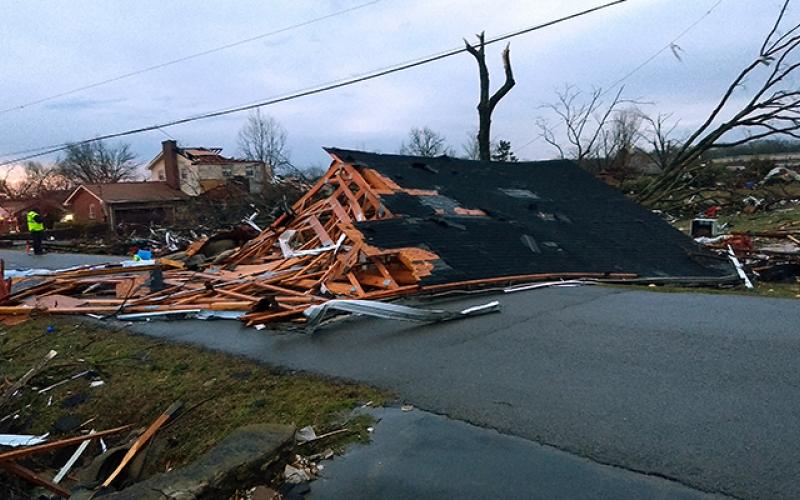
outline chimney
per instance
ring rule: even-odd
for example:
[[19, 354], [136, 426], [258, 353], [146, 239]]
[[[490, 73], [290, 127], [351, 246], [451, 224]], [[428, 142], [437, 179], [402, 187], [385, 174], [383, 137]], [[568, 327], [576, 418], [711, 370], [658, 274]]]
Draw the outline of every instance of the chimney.
[[166, 140], [162, 142], [163, 157], [165, 168], [165, 179], [167, 184], [174, 189], [180, 190], [180, 179], [177, 162], [177, 145], [175, 140]]

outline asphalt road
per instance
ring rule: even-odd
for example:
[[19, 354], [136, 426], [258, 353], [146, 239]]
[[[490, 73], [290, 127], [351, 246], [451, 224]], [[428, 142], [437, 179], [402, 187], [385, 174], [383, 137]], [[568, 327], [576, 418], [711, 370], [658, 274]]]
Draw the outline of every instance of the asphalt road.
[[309, 335], [242, 328], [235, 322], [154, 322], [133, 325], [135, 331], [223, 350], [281, 366], [362, 381], [392, 390], [418, 407], [551, 446], [591, 460], [677, 481], [701, 490], [746, 498], [800, 498], [800, 302], [789, 300], [716, 295], [655, 293], [615, 288], [587, 287], [538, 290], [506, 295], [463, 298], [438, 302], [439, 306], [455, 309], [497, 298], [504, 305], [501, 313], [461, 321], [422, 326], [415, 324], [367, 319], [348, 320]]
[[[276, 365], [361, 381], [387, 388], [418, 407], [569, 452], [598, 467], [574, 477], [574, 482], [598, 473], [615, 482], [609, 471], [624, 470], [626, 482], [638, 473], [670, 479], [704, 491], [746, 498], [800, 498], [800, 369], [800, 303], [793, 300], [705, 294], [667, 294], [617, 288], [585, 287], [547, 289], [514, 294], [446, 299], [418, 304], [455, 310], [497, 298], [504, 305], [501, 313], [449, 323], [426, 325], [356, 318], [328, 326], [312, 335], [242, 328], [236, 321], [156, 321], [131, 325], [134, 331], [234, 353]], [[115, 257], [60, 254], [31, 258], [19, 252], [0, 251], [10, 268], [31, 267], [61, 268], [84, 263], [99, 263]], [[527, 461], [524, 447], [509, 445], [509, 454], [496, 461]], [[465, 446], [464, 461], [480, 451]], [[432, 443], [431, 437], [414, 441]]]
[[30, 269], [34, 268], [43, 269], [62, 269], [80, 265], [93, 264], [91, 265], [113, 262], [118, 262], [126, 258], [106, 255], [94, 255], [59, 253], [49, 253], [42, 255], [29, 255], [23, 250], [0, 250], [0, 259], [3, 259], [6, 269]]
[[345, 455], [321, 463], [325, 466], [320, 478], [310, 484], [309, 500], [369, 499], [394, 500], [419, 499], [479, 499], [502, 498], [591, 500], [598, 499], [631, 500], [649, 499], [696, 500], [718, 498], [661, 478], [634, 473], [613, 467], [599, 465], [586, 459], [525, 440], [418, 410], [405, 412], [397, 408], [382, 408], [368, 412], [378, 421], [369, 444], [349, 447]]

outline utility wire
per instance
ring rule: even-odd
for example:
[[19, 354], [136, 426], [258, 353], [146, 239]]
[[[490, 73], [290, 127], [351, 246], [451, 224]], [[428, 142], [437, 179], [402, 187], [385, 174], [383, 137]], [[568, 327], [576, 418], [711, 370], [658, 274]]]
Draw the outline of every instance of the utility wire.
[[[614, 88], [625, 81], [643, 68], [672, 46], [707, 17], [721, 4], [723, 0], [717, 0], [706, 12], [660, 49], [626, 74], [610, 85], [602, 93], [600, 97], [604, 96]], [[529, 146], [540, 139], [540, 136], [537, 136], [516, 149], [516, 153]]]
[[90, 89], [129, 78], [159, 69], [222, 51], [269, 37], [313, 24], [379, 3], [384, 0], [371, 0], [371, 1], [292, 25], [273, 31], [233, 42], [220, 46], [147, 67], [136, 70], [103, 80], [72, 89], [0, 110], [0, 115], [15, 111]]
[[706, 18], [721, 4], [723, 0], [717, 0], [715, 4], [713, 5], [700, 17], [664, 46], [655, 53], [615, 82], [608, 86], [606, 90], [601, 96], [606, 94], [612, 89], [632, 76], [651, 62], [668, 49], [669, 49], [701, 22]]
[[[39, 152], [1, 162], [0, 166], [4, 166], [62, 151], [73, 145], [81, 145], [98, 141], [132, 135], [177, 125], [221, 116], [271, 105], [325, 92], [352, 85], [441, 60], [467, 51], [466, 47], [461, 47], [383, 69], [370, 72], [351, 78], [326, 83], [300, 91], [252, 103], [231, 108], [223, 109], [163, 123], [100, 136], [86, 140], [9, 153], [3, 156], [13, 156], [33, 151]], [[616, 0], [534, 26], [508, 33], [485, 41], [485, 45], [492, 44], [558, 24], [604, 9], [626, 2], [628, 0]]]

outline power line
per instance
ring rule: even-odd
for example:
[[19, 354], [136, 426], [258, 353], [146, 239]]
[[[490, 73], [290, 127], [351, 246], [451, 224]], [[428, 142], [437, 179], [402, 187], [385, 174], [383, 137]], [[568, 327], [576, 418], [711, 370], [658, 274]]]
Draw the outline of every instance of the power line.
[[[625, 81], [643, 68], [672, 46], [707, 17], [721, 4], [723, 0], [717, 0], [708, 10], [669, 42], [622, 77], [610, 85], [606, 87], [606, 90], [601, 93], [600, 97], [604, 96], [614, 88]], [[529, 146], [541, 138], [537, 136], [516, 149], [516, 153]]]
[[[71, 143], [65, 143], [28, 150], [9, 153], [3, 156], [13, 156], [33, 151], [39, 152], [2, 162], [0, 166], [4, 166], [34, 158], [62, 151], [73, 145], [80, 145], [98, 141], [132, 135], [191, 122], [254, 109], [317, 94], [352, 85], [441, 60], [467, 51], [465, 47], [461, 47], [382, 69], [370, 72], [351, 78], [330, 82], [292, 93], [236, 107], [223, 109], [159, 124], [142, 127], [121, 132], [108, 134], [85, 140]], [[537, 25], [505, 34], [485, 41], [485, 45], [493, 44], [548, 27], [623, 3], [628, 0], [616, 0], [572, 14]]]
[[273, 31], [233, 42], [220, 46], [147, 67], [136, 70], [103, 80], [72, 89], [0, 110], [0, 115], [19, 110], [86, 90], [94, 88], [166, 67], [249, 43], [316, 23], [376, 4], [385, 0], [371, 0], [371, 1], [292, 25]]
[[707, 17], [721, 4], [723, 0], [717, 0], [715, 4], [700, 17], [664, 46], [655, 53], [612, 84], [608, 86], [606, 91], [601, 95], [604, 95], [612, 89], [632, 76], [655, 59], [665, 51], [673, 46], [678, 41], [695, 27]]

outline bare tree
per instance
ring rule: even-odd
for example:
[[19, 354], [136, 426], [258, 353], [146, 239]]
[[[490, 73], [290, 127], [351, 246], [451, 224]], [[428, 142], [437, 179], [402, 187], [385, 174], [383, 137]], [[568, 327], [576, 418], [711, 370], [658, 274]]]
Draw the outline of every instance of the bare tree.
[[461, 149], [463, 153], [462, 157], [466, 159], [473, 160], [480, 160], [480, 152], [477, 135], [477, 130], [474, 128], [472, 132], [467, 133], [467, 138], [465, 142], [461, 144]]
[[[584, 166], [587, 159], [601, 157], [604, 135], [607, 131], [608, 123], [619, 106], [624, 102], [621, 98], [623, 88], [619, 89], [610, 103], [606, 104], [603, 99], [605, 92], [600, 88], [594, 88], [587, 95], [573, 85], [567, 85], [557, 92], [557, 102], [543, 106], [552, 111], [557, 117], [557, 125], [553, 125], [544, 118], [539, 118], [536, 123], [541, 138], [557, 150], [560, 158], [571, 159]], [[562, 140], [556, 133], [556, 126], [564, 126], [565, 132]]]
[[[711, 148], [726, 148], [738, 146], [753, 141], [778, 136], [800, 138], [800, 90], [792, 79], [800, 65], [797, 54], [800, 43], [800, 23], [781, 28], [790, 0], [785, 0], [776, 19], [764, 40], [756, 56], [733, 80], [705, 121], [679, 145], [661, 175], [638, 195], [639, 202], [655, 203], [685, 184], [687, 170], [697, 167], [698, 160]], [[731, 136], [734, 131], [742, 133], [737, 137]], [[745, 97], [743, 105], [736, 105]]]
[[678, 125], [678, 121], [671, 121], [671, 114], [660, 114], [654, 118], [643, 114], [642, 118], [647, 125], [640, 135], [648, 145], [643, 150], [650, 160], [662, 171], [666, 171], [673, 161], [681, 144], [679, 140], [674, 137], [675, 131]]
[[399, 150], [401, 154], [408, 155], [428, 157], [432, 157], [444, 155], [454, 155], [451, 149], [447, 146], [445, 137], [426, 126], [422, 128], [413, 127], [410, 131], [407, 141], [402, 143]]
[[20, 180], [11, 187], [10, 194], [16, 198], [34, 198], [48, 191], [63, 190], [69, 189], [74, 186], [69, 180], [59, 173], [58, 166], [54, 165], [44, 165], [38, 162], [30, 161], [24, 164], [24, 174], [21, 180]]
[[642, 129], [645, 116], [637, 107], [630, 107], [615, 111], [606, 127], [601, 132], [599, 153], [597, 159], [604, 168], [612, 172], [618, 180], [623, 181], [632, 174], [632, 161], [638, 145], [642, 138]]
[[479, 68], [480, 90], [479, 102], [477, 107], [479, 118], [479, 127], [477, 137], [480, 159], [486, 161], [491, 160], [491, 114], [498, 103], [513, 87], [515, 83], [510, 60], [510, 45], [506, 46], [502, 53], [502, 58], [505, 74], [505, 80], [503, 84], [494, 94], [490, 96], [490, 83], [489, 74], [485, 59], [485, 48], [484, 33], [477, 34], [478, 42], [477, 46], [473, 46], [465, 39], [466, 50], [475, 57]]
[[287, 170], [291, 170], [290, 153], [287, 146], [287, 133], [283, 126], [274, 118], [268, 115], [262, 115], [260, 109], [257, 108], [249, 114], [246, 123], [238, 133], [238, 143], [241, 154], [247, 159], [262, 162], [262, 169], [261, 176], [264, 181], [271, 177], [271, 173], [286, 173]]
[[107, 146], [103, 141], [93, 141], [93, 142], [74, 144], [67, 147], [65, 156], [57, 161], [57, 173], [69, 182], [75, 184], [85, 184], [112, 183], [135, 179], [139, 165], [136, 161], [136, 156], [130, 149], [130, 144], [120, 144], [116, 146]]

